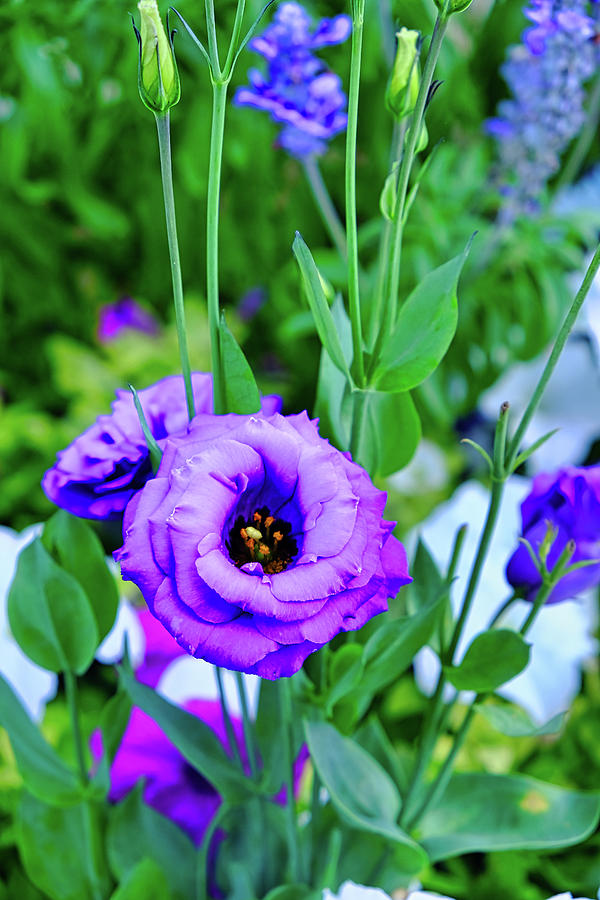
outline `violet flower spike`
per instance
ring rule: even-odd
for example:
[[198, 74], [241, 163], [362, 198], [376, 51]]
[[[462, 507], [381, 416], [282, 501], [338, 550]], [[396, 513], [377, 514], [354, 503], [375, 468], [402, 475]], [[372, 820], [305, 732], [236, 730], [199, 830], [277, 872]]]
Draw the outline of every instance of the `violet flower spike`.
[[315, 154], [319, 155], [325, 153], [329, 140], [347, 127], [346, 105], [347, 99], [338, 76], [326, 68], [324, 63], [312, 53], [321, 47], [346, 41], [351, 31], [351, 20], [346, 14], [322, 20], [312, 30], [310, 17], [299, 3], [292, 2], [282, 3], [277, 11], [272, 24], [250, 42], [249, 47], [264, 57], [267, 63], [267, 71], [264, 76], [258, 69], [251, 69], [248, 74], [251, 85], [237, 89], [233, 103], [242, 106], [250, 106], [270, 112], [272, 118], [284, 126], [278, 138], [280, 145], [292, 155], [301, 159]]
[[504, 198], [500, 218], [506, 225], [520, 215], [533, 215], [537, 210], [548, 180], [559, 170], [562, 153], [581, 129], [585, 120], [585, 83], [594, 73], [598, 64], [598, 51], [592, 39], [596, 31], [598, 13], [584, 0], [533, 0], [524, 13], [534, 24], [523, 32], [523, 45], [511, 47], [502, 72], [513, 96], [498, 105], [498, 117], [487, 120], [486, 129], [497, 141], [498, 159], [494, 178]]
[[391, 534], [393, 524], [382, 519], [386, 495], [374, 487], [365, 471], [319, 436], [316, 426], [305, 413], [293, 416], [196, 415], [186, 435], [166, 440], [160, 470], [128, 506], [124, 522], [124, 546], [115, 553], [125, 579], [133, 581], [141, 590], [152, 612], [189, 654], [227, 668], [274, 679], [296, 673], [308, 656], [343, 631], [357, 630], [374, 615], [387, 610], [387, 600], [410, 581], [404, 548]]

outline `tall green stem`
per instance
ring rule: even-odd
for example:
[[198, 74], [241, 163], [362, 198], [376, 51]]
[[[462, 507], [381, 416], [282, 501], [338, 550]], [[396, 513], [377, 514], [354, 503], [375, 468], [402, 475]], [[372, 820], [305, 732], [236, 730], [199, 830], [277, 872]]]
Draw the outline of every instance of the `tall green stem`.
[[282, 749], [286, 774], [286, 833], [287, 839], [291, 882], [295, 883], [300, 880], [300, 859], [294, 789], [293, 756], [292, 736], [293, 718], [291, 690], [291, 684], [289, 678], [280, 678], [278, 683], [280, 696], [280, 708]]
[[213, 104], [211, 130], [207, 204], [207, 297], [213, 381], [214, 413], [220, 414], [225, 412], [225, 397], [220, 347], [219, 269], [219, 206], [225, 115], [228, 82], [213, 81]]
[[216, 666], [215, 670], [222, 714], [227, 738], [233, 756], [237, 761], [242, 768], [242, 761], [230, 714], [225, 691], [223, 679], [223, 671], [220, 666]]
[[406, 138], [399, 171], [397, 191], [393, 220], [392, 252], [388, 264], [388, 280], [385, 294], [384, 313], [381, 321], [373, 355], [373, 367], [376, 363], [383, 343], [389, 334], [395, 320], [399, 289], [400, 267], [406, 200], [410, 175], [422, 126], [427, 99], [448, 21], [448, 14], [440, 11], [436, 20], [415, 106]]
[[76, 677], [71, 671], [67, 670], [64, 673], [65, 690], [76, 756], [79, 778], [82, 785], [86, 785], [89, 779], [85, 760], [85, 756], [79, 720]]
[[195, 414], [195, 410], [191, 376], [191, 371], [187, 343], [181, 268], [177, 232], [173, 186], [170, 134], [170, 118], [168, 110], [165, 114], [155, 116], [157, 125], [162, 183], [171, 271], [177, 335], [178, 339], [180, 359], [185, 388], [188, 416], [191, 420]]
[[367, 405], [367, 393], [362, 390], [355, 390], [352, 395], [352, 414], [350, 444], [350, 451], [354, 461], [360, 462], [360, 455], [361, 442]]
[[509, 444], [506, 467], [508, 472], [512, 471], [523, 438], [527, 428], [538, 406], [547, 384], [554, 370], [588, 292], [600, 267], [600, 246], [599, 244], [589, 265], [581, 285], [565, 318], [555, 342], [548, 360], [530, 401]]
[[251, 775], [255, 778], [258, 772], [258, 762], [254, 728], [249, 713], [248, 701], [244, 677], [240, 672], [236, 672], [235, 674], [239, 700], [242, 711], [242, 715], [244, 738], [249, 760]]
[[303, 161], [303, 168], [319, 213], [331, 239], [342, 259], [347, 261], [347, 252], [345, 232], [323, 178], [316, 157], [312, 155]]
[[353, 364], [356, 382], [359, 388], [364, 387], [364, 369], [362, 327], [360, 305], [360, 296], [356, 194], [356, 161], [358, 118], [358, 108], [364, 20], [365, 0], [352, 0], [352, 15], [353, 23], [351, 47], [351, 60], [348, 105], [348, 120], [346, 146], [345, 176], [346, 227], [348, 259], [348, 284], [349, 312], [352, 329], [353, 355]]

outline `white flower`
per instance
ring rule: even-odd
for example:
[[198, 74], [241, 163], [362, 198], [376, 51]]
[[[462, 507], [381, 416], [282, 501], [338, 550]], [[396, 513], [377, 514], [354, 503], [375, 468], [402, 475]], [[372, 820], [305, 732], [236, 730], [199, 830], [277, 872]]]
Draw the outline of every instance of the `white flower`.
[[20, 533], [8, 528], [0, 526], [0, 673], [6, 679], [20, 699], [33, 720], [40, 721], [43, 717], [46, 703], [55, 696], [57, 688], [57, 676], [34, 663], [25, 655], [11, 635], [7, 615], [7, 601], [9, 589], [16, 569], [17, 558], [22, 549], [34, 539], [41, 531], [41, 525], [34, 525]]
[[[383, 890], [377, 888], [361, 886], [347, 880], [340, 888], [340, 892], [334, 895], [331, 891], [325, 889], [322, 896], [322, 900], [392, 900]], [[453, 898], [444, 897], [438, 894], [420, 891], [412, 891], [407, 896], [406, 900], [453, 900]]]
[[[529, 446], [545, 434], [557, 428], [557, 432], [529, 458], [528, 467], [533, 473], [555, 469], [559, 460], [561, 465], [580, 464], [584, 459], [591, 444], [600, 433], [600, 422], [590, 411], [600, 408], [600, 374], [592, 347], [586, 338], [580, 335], [569, 340], [549, 381], [537, 410], [526, 432], [524, 446]], [[501, 403], [509, 401], [511, 420], [516, 423], [526, 407], [546, 363], [548, 354], [544, 354], [533, 361], [512, 366], [480, 399], [480, 406], [484, 414], [496, 420]], [[598, 339], [600, 342], [600, 302], [598, 306]], [[600, 285], [597, 296], [600, 301]]]
[[[522, 673], [498, 689], [497, 693], [525, 708], [538, 724], [542, 724], [569, 707], [580, 688], [580, 672], [583, 663], [595, 655], [597, 646], [593, 636], [595, 624], [594, 598], [590, 596], [545, 607], [540, 612], [526, 639], [532, 644], [530, 663]], [[530, 480], [514, 476], [508, 480], [495, 532], [482, 573], [477, 593], [457, 650], [459, 660], [474, 636], [487, 628], [490, 620], [511, 592], [504, 576], [505, 565], [516, 546], [520, 530], [520, 503], [529, 490]], [[456, 529], [466, 522], [468, 529], [451, 594], [453, 609], [457, 614], [471, 568], [488, 505], [489, 493], [480, 483], [473, 481], [461, 485], [451, 499], [437, 509], [418, 530], [443, 573], [447, 568]], [[417, 684], [426, 693], [432, 693], [439, 671], [439, 659], [427, 646], [417, 654], [414, 665]], [[532, 606], [524, 601], [517, 601], [499, 623], [506, 627], [519, 627]]]
[[573, 898], [571, 892], [565, 893], [567, 892], [556, 895], [548, 900], [590, 900], [590, 898]]

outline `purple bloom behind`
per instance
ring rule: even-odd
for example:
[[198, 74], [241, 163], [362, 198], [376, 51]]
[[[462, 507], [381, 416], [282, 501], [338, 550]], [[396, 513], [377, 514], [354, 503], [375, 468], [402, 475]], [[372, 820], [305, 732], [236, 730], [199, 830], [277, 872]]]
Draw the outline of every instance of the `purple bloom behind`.
[[[554, 473], [538, 475], [534, 480], [532, 490], [521, 506], [522, 524], [522, 534], [537, 551], [547, 532], [547, 524], [551, 523], [558, 531], [547, 560], [548, 568], [552, 568], [569, 540], [575, 540], [576, 548], [571, 564], [585, 560], [600, 559], [600, 465], [586, 468], [569, 467]], [[541, 578], [525, 546], [520, 545], [507, 564], [506, 578], [515, 589], [524, 591], [525, 599], [533, 601], [541, 584]], [[573, 598], [579, 593], [600, 583], [600, 564], [583, 567], [563, 577], [551, 594], [547, 602], [554, 603]]]
[[[100, 416], [95, 423], [57, 455], [57, 462], [43, 475], [42, 486], [48, 498], [57, 505], [80, 517], [119, 521], [130, 498], [152, 477], [151, 462], [131, 392], [120, 388], [110, 414]], [[161, 448], [167, 437], [186, 431], [188, 420], [183, 379], [181, 375], [168, 376], [138, 393], [147, 423]], [[212, 412], [212, 375], [204, 373], [191, 373], [196, 410], [203, 413]], [[268, 414], [281, 408], [281, 398], [271, 396], [263, 398], [263, 410]]]
[[347, 126], [346, 99], [339, 77], [325, 68], [324, 63], [311, 52], [328, 44], [335, 44], [345, 41], [351, 32], [351, 21], [347, 15], [339, 15], [331, 19], [323, 19], [311, 32], [311, 19], [301, 5], [293, 1], [281, 5], [275, 14], [273, 23], [250, 42], [250, 47], [267, 60], [267, 76], [255, 69], [249, 71], [250, 86], [238, 88], [233, 103], [255, 107], [269, 112], [274, 120], [284, 125], [278, 141], [289, 153], [300, 158], [325, 152], [329, 140]]
[[157, 321], [154, 316], [138, 304], [136, 300], [130, 297], [125, 297], [113, 304], [106, 304], [99, 311], [98, 339], [103, 343], [109, 343], [118, 338], [124, 331], [131, 330], [148, 334], [154, 336], [158, 334], [160, 329]]
[[218, 665], [272, 679], [296, 673], [308, 655], [317, 650], [340, 632], [358, 629], [373, 616], [387, 609], [387, 599], [410, 581], [404, 548], [391, 534], [393, 524], [382, 519], [386, 495], [374, 487], [366, 472], [320, 437], [315, 425], [305, 413], [294, 416], [196, 416], [185, 436], [168, 439], [159, 472], [131, 502], [124, 520], [124, 546], [116, 553], [124, 578], [138, 584], [151, 610], [188, 653]]

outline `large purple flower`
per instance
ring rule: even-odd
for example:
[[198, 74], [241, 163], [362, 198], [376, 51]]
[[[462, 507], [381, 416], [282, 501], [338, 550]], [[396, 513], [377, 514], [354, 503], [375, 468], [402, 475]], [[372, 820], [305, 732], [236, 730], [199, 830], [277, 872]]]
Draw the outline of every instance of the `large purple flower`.
[[394, 525], [381, 519], [387, 495], [375, 488], [365, 471], [319, 436], [315, 423], [304, 413], [293, 416], [196, 416], [186, 435], [167, 440], [159, 472], [130, 503], [124, 521], [124, 546], [114, 556], [121, 562], [123, 577], [138, 584], [152, 611], [189, 654], [223, 666], [273, 679], [295, 673], [308, 656], [341, 632], [359, 629], [369, 618], [387, 609], [387, 600], [409, 581], [404, 547], [390, 534]]
[[324, 63], [311, 52], [328, 44], [335, 44], [345, 41], [351, 32], [351, 22], [348, 16], [342, 15], [320, 21], [314, 30], [311, 29], [311, 19], [300, 4], [293, 2], [282, 3], [275, 15], [273, 23], [260, 35], [252, 39], [249, 46], [267, 60], [267, 75], [253, 68], [248, 72], [250, 86], [239, 88], [234, 97], [235, 104], [251, 106], [269, 112], [274, 120], [284, 125], [278, 141], [291, 154], [301, 158], [324, 152], [330, 139], [347, 126], [346, 99], [338, 76], [325, 68]]
[[[120, 520], [127, 504], [135, 492], [142, 488], [152, 474], [151, 461], [131, 392], [123, 389], [117, 390], [110, 414], [100, 416], [93, 425], [80, 435], [64, 450], [58, 453], [56, 463], [44, 475], [42, 487], [50, 500], [77, 516], [96, 519]], [[153, 435], [162, 448], [167, 437], [185, 431], [188, 421], [188, 416], [182, 375], [168, 376], [138, 393], [147, 422]], [[212, 375], [204, 373], [192, 373], [192, 382], [196, 411], [205, 413], [212, 412]], [[280, 398], [272, 396], [263, 399], [263, 410], [269, 414], [282, 408]]]
[[[546, 535], [549, 522], [558, 531], [548, 556], [547, 565], [551, 570], [569, 540], [575, 540], [576, 549], [571, 564], [586, 560], [600, 559], [600, 465], [586, 468], [568, 467], [553, 473], [538, 475], [534, 480], [531, 492], [521, 505], [522, 533], [537, 552]], [[541, 583], [541, 578], [525, 546], [521, 545], [512, 556], [507, 566], [506, 575], [509, 582], [516, 590], [523, 591], [527, 600], [534, 600]], [[600, 583], [600, 564], [583, 567], [564, 576], [553, 590], [547, 602], [553, 603], [572, 598], [582, 591]]]

